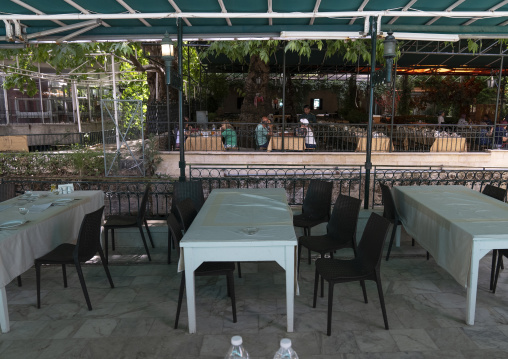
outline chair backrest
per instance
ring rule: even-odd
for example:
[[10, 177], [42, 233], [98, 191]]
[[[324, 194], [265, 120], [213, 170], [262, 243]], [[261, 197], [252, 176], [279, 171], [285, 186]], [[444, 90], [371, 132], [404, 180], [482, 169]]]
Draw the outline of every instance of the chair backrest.
[[192, 200], [197, 211], [199, 211], [203, 205], [205, 201], [204, 197], [202, 180], [195, 181], [179, 182], [174, 183], [173, 191], [172, 206], [172, 212], [175, 214], [176, 204], [185, 199], [189, 198]]
[[195, 218], [197, 216], [198, 212], [194, 206], [193, 201], [189, 198], [182, 200], [176, 204], [177, 213], [179, 214], [180, 220], [184, 231], [187, 231]]
[[379, 268], [383, 251], [385, 241], [390, 224], [389, 220], [375, 213], [372, 213], [369, 218], [364, 230], [362, 237], [357, 250], [357, 258], [361, 259], [363, 264], [363, 269], [367, 270], [371, 270], [375, 268]]
[[4, 184], [0, 184], [0, 202], [5, 201], [14, 197], [15, 197], [15, 184], [11, 183], [2, 183]]
[[142, 221], [145, 216], [147, 205], [149, 193], [151, 186], [150, 184], [147, 184], [142, 199], [138, 212], [138, 221]]
[[341, 194], [337, 198], [332, 213], [331, 217], [327, 225], [327, 234], [333, 238], [345, 243], [350, 240], [352, 245], [355, 238], [359, 213], [361, 206], [361, 199], [355, 198]]
[[79, 232], [76, 247], [74, 251], [74, 257], [79, 259], [80, 262], [89, 261], [98, 251], [98, 249], [101, 245], [100, 241], [101, 239], [101, 228], [104, 205], [101, 208], [84, 216]]
[[394, 201], [392, 196], [391, 189], [386, 185], [382, 183], [378, 184], [380, 185], [382, 192], [382, 199], [384, 207], [383, 216], [385, 218], [392, 222], [398, 218]]
[[302, 209], [302, 213], [312, 216], [314, 218], [322, 218], [330, 215], [331, 200], [333, 187], [333, 182], [325, 181], [317, 179], [314, 179], [310, 181], [303, 203]]
[[173, 213], [170, 213], [167, 218], [168, 229], [171, 233], [173, 238], [176, 243], [177, 247], [178, 250], [179, 248], [179, 244], [182, 238], [183, 238], [182, 229], [177, 219]]
[[482, 193], [488, 196], [496, 199], [500, 201], [505, 202], [504, 201], [506, 197], [507, 189], [505, 189], [488, 184], [484, 186]]

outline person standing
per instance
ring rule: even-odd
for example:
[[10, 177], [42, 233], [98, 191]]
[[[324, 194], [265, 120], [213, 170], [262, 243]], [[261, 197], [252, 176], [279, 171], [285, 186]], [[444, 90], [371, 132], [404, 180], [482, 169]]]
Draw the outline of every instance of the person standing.
[[300, 133], [305, 136], [305, 148], [308, 149], [316, 149], [317, 146], [316, 143], [312, 129], [309, 126], [309, 121], [306, 119], [301, 119], [300, 122], [301, 124], [300, 129]]
[[255, 138], [257, 146], [261, 149], [262, 149], [266, 150], [268, 146], [269, 142], [269, 137], [273, 136], [272, 135], [272, 126], [269, 119], [265, 116], [264, 115], [260, 124], [258, 124], [255, 130]]
[[441, 125], [445, 123], [445, 117], [444, 119], [445, 113], [444, 111], [440, 111], [438, 114], [438, 118], [437, 121], [438, 125]]
[[312, 113], [311, 112], [310, 107], [309, 105], [305, 105], [303, 109], [304, 109], [304, 114], [301, 114], [299, 118], [299, 120], [305, 119], [308, 120], [308, 123], [315, 124], [317, 123], [316, 116]]

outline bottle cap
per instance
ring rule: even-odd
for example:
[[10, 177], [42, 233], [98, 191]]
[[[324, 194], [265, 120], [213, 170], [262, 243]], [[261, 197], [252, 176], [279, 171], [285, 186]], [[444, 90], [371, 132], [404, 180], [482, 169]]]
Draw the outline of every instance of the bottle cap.
[[241, 336], [233, 336], [231, 339], [231, 344], [235, 346], [237, 346], [242, 345], [243, 341]]
[[284, 349], [288, 349], [290, 348], [292, 343], [291, 344], [291, 340], [287, 338], [283, 338], [280, 342], [280, 346]]

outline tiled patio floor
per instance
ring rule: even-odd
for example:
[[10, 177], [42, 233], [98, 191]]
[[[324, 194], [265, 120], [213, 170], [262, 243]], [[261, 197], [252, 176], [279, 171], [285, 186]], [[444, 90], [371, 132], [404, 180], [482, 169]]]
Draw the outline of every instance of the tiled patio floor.
[[[109, 263], [116, 288], [110, 289], [101, 265], [87, 265], [84, 270], [93, 308], [88, 312], [74, 269], [68, 268], [69, 288], [63, 289], [60, 267], [47, 267], [42, 269], [42, 308], [36, 310], [35, 269], [23, 274], [23, 286], [19, 288], [14, 280], [7, 288], [12, 332], [0, 335], [0, 358], [204, 358], [223, 358], [229, 346], [230, 336], [238, 334], [243, 336], [245, 345], [252, 358], [272, 358], [281, 338], [290, 337], [299, 358], [508, 358], [508, 273], [502, 273], [496, 295], [488, 291], [490, 253], [482, 260], [481, 265], [475, 326], [465, 325], [466, 291], [432, 260], [425, 260], [425, 251], [418, 247], [411, 247], [409, 238], [404, 238], [400, 248], [395, 248], [389, 262], [382, 261], [382, 275], [390, 329], [385, 331], [375, 284], [367, 283], [369, 304], [363, 303], [360, 285], [356, 283], [336, 285], [331, 338], [326, 335], [326, 298], [319, 298], [317, 308], [312, 309], [313, 267], [303, 262], [300, 283], [301, 295], [295, 299], [295, 333], [286, 333], [284, 273], [276, 263], [242, 263], [243, 279], [235, 278], [239, 322], [232, 324], [231, 309], [224, 278], [206, 277], [197, 278], [197, 334], [188, 334], [185, 303], [179, 329], [173, 328], [180, 277], [176, 270], [176, 261], [170, 265], [165, 264], [165, 247], [152, 250], [154, 262], [148, 263], [145, 258], [128, 255], [128, 250]], [[344, 251], [340, 255], [347, 256], [350, 252]]]

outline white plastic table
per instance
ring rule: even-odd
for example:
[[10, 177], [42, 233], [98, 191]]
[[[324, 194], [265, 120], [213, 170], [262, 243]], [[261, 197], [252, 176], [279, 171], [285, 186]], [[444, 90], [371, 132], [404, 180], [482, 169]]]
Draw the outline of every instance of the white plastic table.
[[[73, 198], [77, 199], [64, 206], [51, 206], [42, 212], [38, 213], [28, 213], [27, 218], [28, 222], [18, 227], [11, 229], [0, 229], [0, 325], [2, 332], [9, 332], [10, 328], [6, 293], [5, 286], [15, 278], [31, 268], [34, 263], [34, 259], [44, 255], [62, 243], [75, 243], [84, 215], [98, 209], [104, 205], [104, 193], [100, 191], [76, 191], [72, 193], [57, 196], [53, 195], [39, 199], [32, 204], [38, 205], [64, 198]], [[0, 223], [10, 220], [21, 219], [22, 217], [18, 212], [19, 207], [31, 207], [32, 203], [21, 201], [16, 197], [7, 201], [1, 202]]]
[[[218, 261], [276, 261], [286, 272], [287, 332], [293, 332], [293, 321], [295, 285], [295, 258], [297, 246], [297, 240], [294, 229], [291, 208], [287, 205], [286, 191], [282, 189], [214, 189], [210, 195], [180, 243], [182, 250], [179, 266], [179, 270], [185, 269], [186, 275], [186, 291], [190, 333], [196, 333], [195, 281], [193, 273], [203, 262]], [[248, 234], [247, 227], [257, 228], [256, 234]]]
[[460, 284], [467, 288], [467, 304], [466, 323], [470, 325], [474, 324], [479, 264], [480, 259], [492, 249], [508, 249], [508, 204], [504, 203], [463, 186], [450, 186], [397, 186], [392, 189], [396, 206], [401, 220], [408, 234], [417, 240], [421, 246], [429, 252], [440, 266], [447, 270]]

